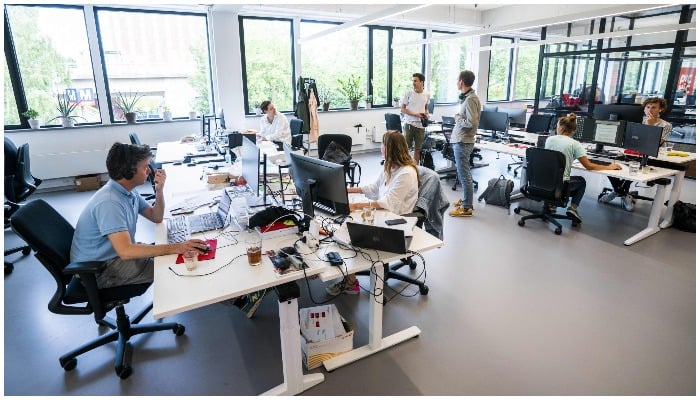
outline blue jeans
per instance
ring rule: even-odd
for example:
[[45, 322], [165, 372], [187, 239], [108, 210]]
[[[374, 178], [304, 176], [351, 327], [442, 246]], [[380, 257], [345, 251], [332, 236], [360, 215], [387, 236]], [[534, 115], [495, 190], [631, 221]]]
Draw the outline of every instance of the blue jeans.
[[452, 145], [456, 166], [457, 178], [461, 185], [463, 193], [462, 200], [462, 207], [465, 209], [473, 209], [473, 182], [470, 170], [470, 156], [474, 148], [474, 143], [452, 143]]
[[577, 207], [580, 203], [584, 195], [586, 187], [586, 182], [584, 178], [580, 176], [570, 176], [568, 188], [568, 192], [571, 197], [571, 204]]

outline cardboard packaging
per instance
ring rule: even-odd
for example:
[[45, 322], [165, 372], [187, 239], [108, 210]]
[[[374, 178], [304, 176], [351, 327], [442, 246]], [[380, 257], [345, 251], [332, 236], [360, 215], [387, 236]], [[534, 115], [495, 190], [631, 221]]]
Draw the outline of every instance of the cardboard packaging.
[[101, 184], [100, 179], [98, 174], [93, 174], [89, 175], [75, 176], [75, 181], [76, 191], [80, 192], [96, 190], [100, 188]]

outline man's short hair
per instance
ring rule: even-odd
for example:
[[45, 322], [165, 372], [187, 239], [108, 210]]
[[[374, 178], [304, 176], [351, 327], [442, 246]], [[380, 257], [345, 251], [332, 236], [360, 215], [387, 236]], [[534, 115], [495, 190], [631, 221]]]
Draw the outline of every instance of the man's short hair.
[[651, 97], [646, 99], [643, 103], [643, 107], [646, 107], [646, 105], [655, 103], [659, 105], [659, 107], [662, 111], [666, 109], [666, 104], [667, 106], [665, 99], [658, 97]]
[[472, 71], [468, 70], [464, 70], [460, 72], [459, 76], [459, 80], [462, 81], [465, 86], [471, 87], [473, 84], [475, 79], [475, 75]]
[[260, 108], [263, 113], [265, 113], [266, 112], [268, 107], [271, 103], [271, 101], [267, 100], [265, 101], [264, 101], [260, 104]]
[[139, 146], [131, 144], [126, 144], [115, 142], [110, 149], [107, 156], [106, 163], [107, 170], [110, 178], [114, 180], [127, 179], [132, 179], [137, 169], [138, 164], [152, 156], [149, 146], [145, 145]]
[[421, 82], [425, 82], [425, 76], [423, 74], [419, 73], [415, 73], [411, 76], [413, 77], [417, 77]]

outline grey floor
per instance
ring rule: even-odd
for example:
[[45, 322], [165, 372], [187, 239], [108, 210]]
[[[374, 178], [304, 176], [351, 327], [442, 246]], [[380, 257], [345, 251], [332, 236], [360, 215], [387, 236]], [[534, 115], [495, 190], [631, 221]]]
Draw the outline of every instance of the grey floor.
[[[444, 247], [426, 253], [428, 296], [394, 297], [384, 309], [384, 330], [387, 335], [415, 324], [423, 331], [417, 338], [327, 374], [322, 368], [326, 381], [303, 394], [308, 395], [694, 395], [696, 391], [696, 235], [669, 229], [630, 247], [624, 246], [622, 240], [645, 227], [650, 204], [641, 202], [634, 214], [623, 211], [619, 205], [599, 205], [595, 199], [605, 180], [597, 175], [586, 174], [589, 187], [581, 209], [585, 221], [578, 229], [566, 225], [560, 237], [540, 221], [529, 221], [525, 227], [516, 226], [517, 216], [499, 207], [477, 204], [473, 218], [459, 219], [446, 218]], [[133, 375], [123, 382], [113, 374], [113, 344], [79, 357], [77, 369], [65, 373], [58, 364], [59, 355], [101, 333], [90, 316], [61, 316], [50, 313], [46, 306], [56, 284], [34, 257], [12, 255], [16, 270], [5, 277], [4, 338], [4, 395], [255, 395], [282, 383], [278, 314], [275, 296], [267, 296], [254, 319], [248, 320], [240, 311], [218, 304], [166, 318], [186, 325], [187, 333], [179, 339], [166, 331], [134, 339]], [[334, 300], [343, 315], [355, 325], [355, 347], [367, 344], [368, 292], [356, 296], [346, 295]], [[90, 193], [56, 192], [34, 195], [47, 200], [74, 223]], [[488, 179], [503, 173], [508, 156], [483, 153], [490, 166], [473, 170], [482, 191]], [[325, 299], [322, 282], [315, 280], [307, 285], [302, 281], [301, 308]], [[379, 153], [355, 155], [363, 167], [363, 182], [372, 179], [379, 170]], [[696, 203], [695, 181], [686, 179], [681, 200]], [[133, 313], [152, 298], [149, 291], [126, 306]], [[143, 223], [138, 230], [140, 240], [152, 240], [153, 227]], [[5, 247], [17, 242], [15, 235], [5, 230]], [[461, 196], [442, 183], [451, 201]], [[359, 278], [366, 287], [367, 277]]]

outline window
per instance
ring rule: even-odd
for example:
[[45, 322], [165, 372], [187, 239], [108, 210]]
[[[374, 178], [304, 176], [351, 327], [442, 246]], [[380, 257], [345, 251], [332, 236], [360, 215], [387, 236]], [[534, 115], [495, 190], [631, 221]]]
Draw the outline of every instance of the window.
[[266, 100], [272, 101], [280, 112], [287, 112], [293, 110], [294, 94], [294, 78], [292, 59], [292, 25], [291, 20], [280, 20], [240, 17], [241, 31], [241, 49], [243, 57], [243, 75], [246, 110], [248, 114], [257, 112], [261, 103]]
[[[505, 101], [509, 100], [509, 94], [511, 70], [512, 48], [505, 48], [503, 49], [493, 49], [490, 51], [489, 72], [487, 95], [487, 101]], [[499, 46], [508, 45], [512, 43], [514, 39], [508, 38], [491, 37], [491, 46]]]
[[[457, 39], [433, 43], [431, 46], [431, 68], [430, 85], [431, 97], [437, 103], [453, 103], [457, 101], [458, 91], [456, 87], [456, 83], [460, 72], [466, 69], [472, 69], [467, 64], [467, 58], [469, 54], [469, 43], [467, 39]], [[432, 35], [435, 37], [450, 35], [452, 33], [438, 32], [434, 31]]]
[[[538, 66], [540, 46], [531, 45], [529, 46], [525, 45], [517, 48], [517, 64], [514, 87], [514, 99], [519, 100], [534, 99], [536, 90], [537, 68]], [[526, 42], [521, 39], [520, 43]]]
[[373, 37], [372, 46], [372, 79], [370, 84], [372, 91], [374, 105], [387, 106], [392, 103], [388, 95], [389, 91], [388, 79], [389, 63], [388, 53], [389, 43], [389, 29], [371, 29]]
[[192, 110], [206, 115], [212, 112], [212, 89], [209, 58], [206, 14], [171, 13], [105, 9], [98, 9], [96, 13], [109, 94], [113, 121], [124, 121], [124, 111], [117, 107], [117, 98], [121, 96], [129, 100], [137, 100], [135, 108], [139, 120], [156, 119], [162, 118], [162, 112], [167, 107], [175, 118], [186, 116]]
[[[347, 80], [352, 75], [360, 76], [360, 91], [366, 95], [368, 86], [367, 78], [368, 64], [368, 27], [357, 27], [326, 35], [319, 39], [302, 43], [301, 54], [302, 76], [315, 79], [319, 91], [329, 90], [331, 94], [331, 108], [350, 108], [349, 100], [342, 95], [338, 79]], [[304, 22], [300, 23], [300, 37], [306, 37], [328, 29], [333, 26], [325, 23]], [[360, 99], [361, 103], [365, 99]]]
[[[85, 20], [82, 8], [77, 7], [17, 6], [9, 5], [6, 8], [20, 76], [27, 107], [34, 109], [39, 113], [38, 119], [48, 126], [60, 124], [57, 109], [57, 98], [64, 99], [77, 106], [72, 114], [78, 123], [101, 123], [95, 92], [94, 78], [88, 44]], [[19, 116], [16, 110], [17, 104], [10, 81], [6, 54], [5, 73], [5, 125], [19, 125]]]
[[[393, 49], [392, 66], [392, 93], [394, 98], [402, 98], [407, 91], [412, 90], [412, 75], [417, 72], [425, 74], [423, 62], [424, 57], [423, 52], [424, 46], [403, 46]], [[424, 39], [425, 35], [424, 31], [417, 30], [395, 29], [393, 32], [393, 42], [399, 43], [419, 40]]]

